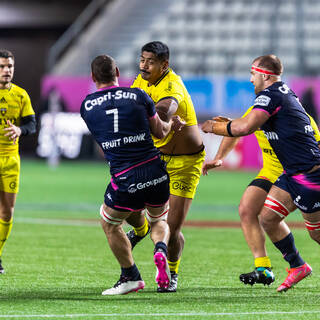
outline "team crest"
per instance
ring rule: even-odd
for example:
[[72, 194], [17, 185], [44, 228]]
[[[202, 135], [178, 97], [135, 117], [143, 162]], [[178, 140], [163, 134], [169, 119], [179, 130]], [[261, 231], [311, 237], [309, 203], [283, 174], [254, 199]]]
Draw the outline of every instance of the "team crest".
[[7, 108], [0, 108], [0, 112], [3, 117], [6, 113], [7, 111]]

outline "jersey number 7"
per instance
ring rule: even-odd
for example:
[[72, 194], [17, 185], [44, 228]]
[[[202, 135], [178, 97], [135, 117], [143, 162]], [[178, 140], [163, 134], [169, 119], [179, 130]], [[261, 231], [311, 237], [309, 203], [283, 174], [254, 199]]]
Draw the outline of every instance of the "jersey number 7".
[[114, 116], [113, 122], [114, 124], [114, 133], [119, 132], [118, 110], [115, 107], [114, 109], [106, 110], [106, 114], [108, 115], [113, 114]]

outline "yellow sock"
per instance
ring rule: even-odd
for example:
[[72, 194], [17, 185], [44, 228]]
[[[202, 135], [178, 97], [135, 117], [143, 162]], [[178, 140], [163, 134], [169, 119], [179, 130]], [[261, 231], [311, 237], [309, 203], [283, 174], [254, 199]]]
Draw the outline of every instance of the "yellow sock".
[[170, 271], [174, 272], [178, 274], [178, 271], [181, 259], [176, 260], [178, 261], [173, 262], [168, 260], [168, 263]]
[[10, 234], [12, 228], [13, 220], [12, 218], [10, 221], [5, 221], [1, 219], [0, 220], [0, 258], [1, 256], [5, 242], [8, 238]]
[[144, 237], [147, 233], [149, 228], [147, 219], [145, 217], [144, 223], [141, 227], [135, 228], [133, 226], [133, 229], [136, 235], [141, 236], [139, 237]]
[[267, 256], [265, 257], [261, 257], [255, 258], [255, 266], [256, 268], [260, 267], [271, 268], [271, 262], [269, 257]]

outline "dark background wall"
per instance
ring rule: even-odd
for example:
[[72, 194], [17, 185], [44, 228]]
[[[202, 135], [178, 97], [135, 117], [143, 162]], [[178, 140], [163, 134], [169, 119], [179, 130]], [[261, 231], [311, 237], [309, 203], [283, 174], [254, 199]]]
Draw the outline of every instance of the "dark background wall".
[[[0, 48], [4, 48], [12, 51], [15, 56], [15, 74], [13, 82], [27, 90], [30, 96], [35, 112], [39, 109], [40, 101], [40, 89], [41, 79], [46, 72], [46, 66], [48, 54], [50, 48], [75, 20], [90, 2], [89, 0], [0, 0]], [[25, 137], [20, 149], [24, 153], [32, 153], [35, 147], [36, 141], [35, 137]]]

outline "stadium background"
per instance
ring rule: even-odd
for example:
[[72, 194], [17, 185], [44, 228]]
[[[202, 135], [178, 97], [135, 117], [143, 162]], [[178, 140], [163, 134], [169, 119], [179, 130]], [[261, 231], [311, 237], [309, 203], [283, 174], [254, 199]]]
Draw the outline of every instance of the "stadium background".
[[[240, 229], [226, 228], [225, 224], [239, 226], [237, 208], [242, 192], [261, 164], [261, 156], [253, 137], [244, 138], [226, 161], [226, 167], [202, 178], [188, 217], [188, 224], [202, 221], [202, 227], [209, 227], [209, 221], [220, 228], [185, 228], [186, 244], [181, 270], [182, 275], [177, 296], [160, 298], [154, 294], [154, 268], [151, 257], [152, 245], [146, 240], [135, 253], [135, 258], [140, 265], [147, 286], [143, 293], [120, 299], [110, 299], [111, 304], [99, 296], [102, 289], [113, 284], [118, 275], [118, 267], [106, 243], [98, 224], [98, 210], [106, 184], [109, 179], [104, 162], [78, 115], [79, 103], [86, 94], [94, 89], [89, 77], [91, 59], [99, 54], [108, 53], [117, 59], [122, 74], [121, 81], [124, 85], [130, 83], [137, 73], [140, 48], [146, 41], [161, 40], [167, 43], [171, 50], [171, 65], [183, 78], [193, 99], [199, 121], [220, 114], [236, 117], [242, 115], [253, 100], [253, 88], [249, 81], [249, 67], [253, 58], [262, 54], [275, 53], [282, 59], [285, 67], [285, 79], [297, 93], [307, 109], [315, 118], [320, 109], [320, 81], [318, 76], [320, 65], [320, 2], [316, 0], [160, 0], [27, 0], [1, 0], [0, 5], [0, 47], [12, 50], [16, 58], [15, 82], [29, 92], [39, 121], [37, 136], [21, 139], [22, 168], [21, 187], [16, 206], [14, 230], [5, 248], [5, 261], [8, 272], [1, 280], [0, 301], [0, 318], [74, 318], [96, 319], [105, 317], [147, 319], [154, 317], [162, 319], [231, 319], [320, 319], [318, 250], [303, 230], [294, 229], [297, 245], [314, 269], [314, 277], [281, 297], [274, 290], [285, 275], [286, 264], [268, 240], [267, 245], [277, 278], [273, 288], [245, 287], [238, 280], [239, 271], [246, 271], [252, 268], [253, 261]], [[213, 155], [221, 139], [212, 135], [203, 135], [208, 153]], [[287, 217], [290, 222], [301, 222], [300, 214], [296, 212]]]

